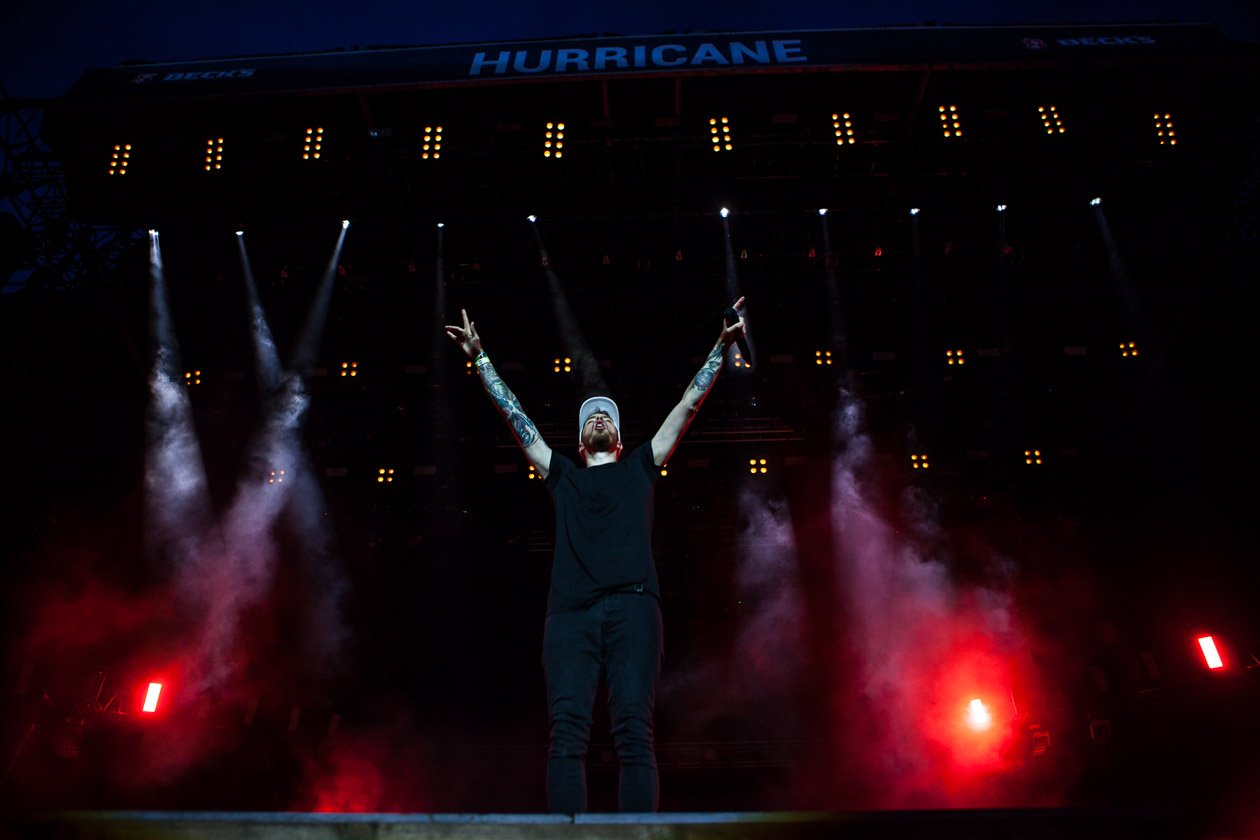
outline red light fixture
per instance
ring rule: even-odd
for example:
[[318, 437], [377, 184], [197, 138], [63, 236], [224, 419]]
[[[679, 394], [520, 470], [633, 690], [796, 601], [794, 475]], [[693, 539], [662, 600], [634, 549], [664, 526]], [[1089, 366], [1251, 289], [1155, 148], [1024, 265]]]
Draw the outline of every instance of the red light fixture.
[[980, 698], [975, 698], [970, 701], [966, 715], [966, 720], [969, 727], [978, 732], [988, 730], [992, 724], [992, 715]]
[[1223, 669], [1224, 664], [1216, 645], [1215, 641], [1211, 635], [1207, 635], [1196, 638], [1201, 650], [1208, 668], [1211, 670]]
[[162, 683], [158, 682], [149, 682], [142, 708], [142, 712], [152, 714], [156, 712], [159, 699], [162, 689]]

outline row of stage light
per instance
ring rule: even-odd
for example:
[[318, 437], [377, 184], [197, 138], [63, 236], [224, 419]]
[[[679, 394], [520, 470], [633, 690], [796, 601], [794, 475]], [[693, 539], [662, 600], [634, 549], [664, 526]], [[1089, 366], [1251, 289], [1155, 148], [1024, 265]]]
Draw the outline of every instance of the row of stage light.
[[[548, 120], [544, 125], [540, 149], [543, 159], [558, 161], [563, 160], [566, 135], [566, 122]], [[710, 148], [717, 154], [732, 153], [735, 149], [733, 122], [729, 116], [708, 117]], [[299, 159], [311, 163], [324, 158], [324, 147], [330, 136], [323, 126], [310, 126], [304, 130]], [[444, 139], [444, 125], [432, 125], [424, 127], [417, 149], [418, 158], [423, 161], [437, 161], [441, 159]], [[943, 142], [954, 143], [965, 139], [959, 107], [953, 104], [937, 106]], [[139, 146], [131, 141], [113, 144], [106, 169], [108, 176], [122, 176], [129, 172], [133, 163], [133, 153], [139, 153]], [[206, 140], [201, 170], [207, 174], [219, 174], [224, 171], [227, 142], [224, 136], [215, 135]], [[836, 147], [855, 146], [859, 141], [852, 114], [848, 112], [831, 113], [832, 138]], [[1153, 116], [1152, 140], [1159, 146], [1178, 146], [1177, 126], [1171, 113], [1155, 112]], [[1063, 138], [1067, 132], [1062, 113], [1054, 104], [1037, 106], [1037, 116], [1045, 136]]]
[[[178, 692], [166, 675], [156, 674], [134, 687], [132, 691], [110, 696], [108, 704], [98, 699], [93, 710], [116, 716], [161, 719], [175, 706], [182, 705]], [[1229, 656], [1227, 641], [1210, 634], [1194, 633], [1190, 636], [1201, 657], [1200, 667], [1215, 675], [1248, 670], [1257, 666], [1247, 663], [1244, 652], [1236, 651], [1237, 656]], [[981, 731], [988, 729], [994, 722], [992, 714], [982, 699], [974, 698], [959, 706], [956, 713], [972, 730]], [[282, 718], [287, 732], [296, 733], [310, 715], [302, 706], [286, 706], [288, 714]], [[261, 704], [257, 698], [243, 704], [239, 721], [246, 726], [254, 725]], [[19, 696], [28, 693], [34, 669], [33, 665], [27, 664], [21, 670], [14, 693]], [[331, 713], [326, 718], [318, 715], [324, 735], [335, 736], [342, 722], [341, 714]], [[1111, 721], [1091, 720], [1091, 740], [1100, 740], [1099, 724], [1109, 725]], [[1100, 690], [1107, 691], [1105, 678], [1095, 674], [1095, 684]], [[1153, 658], [1148, 654], [1147, 669], [1159, 673]], [[204, 716], [209, 710], [204, 699], [198, 713]]]
[[[1050, 459], [1049, 450], [1033, 445], [1010, 454], [1028, 467], [1043, 467]], [[944, 350], [944, 364], [952, 373], [967, 366], [969, 352], [962, 347], [952, 346]], [[375, 468], [371, 475], [377, 485], [392, 485], [402, 474], [397, 466], [387, 464]], [[572, 355], [556, 354], [549, 364], [554, 374], [573, 376], [576, 366]], [[366, 371], [356, 360], [345, 360], [334, 369], [341, 379], [357, 379]], [[1140, 358], [1141, 350], [1137, 341], [1130, 339], [1118, 343], [1120, 358], [1130, 363]], [[748, 462], [748, 473], [753, 476], [764, 476], [771, 472], [769, 460], [757, 452]], [[931, 459], [925, 450], [908, 453], [909, 467], [916, 472], [931, 469]], [[284, 485], [289, 472], [284, 464], [276, 464], [263, 476], [264, 484]], [[827, 369], [833, 366], [833, 352], [826, 348], [814, 352], [813, 367]], [[203, 381], [201, 369], [184, 370], [183, 381], [186, 386], [200, 386]], [[437, 474], [436, 465], [423, 465], [413, 468], [414, 476], [432, 476]], [[727, 247], [730, 248], [728, 220], [732, 214], [728, 207], [720, 207], [718, 213], [727, 232]], [[349, 477], [350, 470], [344, 467], [326, 468], [325, 477]], [[1002, 355], [998, 348], [979, 348], [974, 355], [984, 358]], [[1084, 356], [1089, 353], [1084, 347], [1064, 347], [1065, 356]], [[770, 355], [771, 364], [795, 363], [791, 355]], [[1105, 226], [1105, 221], [1101, 215], [1101, 197], [1094, 197], [1087, 203], [1099, 213], [1099, 221]], [[732, 361], [733, 367], [746, 369], [752, 367], [737, 352]], [[517, 473], [516, 465], [497, 465], [495, 473]], [[1074, 447], [1065, 447], [1058, 453], [1067, 458], [1081, 454]], [[874, 353], [872, 359], [887, 361], [896, 359], [893, 353]], [[328, 376], [327, 369], [311, 367], [307, 376]], [[530, 214], [526, 219], [537, 233], [538, 214]], [[908, 208], [909, 215], [917, 220], [922, 208]], [[996, 210], [1000, 216], [1008, 211], [1008, 204], [997, 204]], [[351, 223], [349, 219], [343, 219], [341, 225], [343, 238]], [[817, 213], [821, 220], [828, 215], [828, 208], [818, 208]], [[465, 373], [471, 376], [474, 372], [471, 362], [465, 362]], [[236, 230], [236, 235], [243, 248], [244, 230]], [[531, 466], [526, 476], [529, 480], [538, 477]], [[523, 363], [508, 363], [512, 369], [524, 369]], [[784, 462], [786, 466], [793, 466], [796, 459], [789, 457]], [[159, 232], [152, 228], [150, 234], [155, 243]], [[668, 475], [668, 464], [661, 468], [661, 476]], [[987, 461], [989, 453], [983, 452], [983, 459]], [[439, 222], [439, 232], [446, 224]], [[978, 453], [968, 453], [969, 460]], [[417, 372], [409, 367], [406, 372]], [[728, 264], [728, 272], [734, 269]]]
[[[755, 477], [765, 477], [782, 470], [789, 473], [807, 463], [806, 457], [789, 455], [780, 459], [761, 456], [749, 457], [745, 455], [733, 459], [736, 464], [748, 463], [734, 468]], [[1053, 462], [1055, 456], [1064, 461], [1079, 457], [1080, 449], [1073, 447], [1064, 447], [1052, 456], [1050, 449], [1035, 448], [1013, 451], [1009, 459], [1011, 463], [1017, 462], [1029, 468], [1039, 468]], [[387, 465], [374, 468], [367, 468], [358, 480], [383, 487], [402, 484], [403, 471], [399, 466]], [[913, 472], [930, 471], [932, 462], [928, 452], [918, 451], [909, 454], [906, 463]], [[289, 471], [283, 468], [268, 470], [259, 483], [267, 485], [284, 485], [289, 477]], [[410, 474], [417, 479], [433, 478], [439, 475], [440, 470], [435, 464], [413, 466]], [[521, 474], [515, 462], [495, 464], [492, 469], [493, 475], [512, 476]], [[324, 478], [352, 479], [352, 470], [347, 467], [329, 467], [324, 470]], [[711, 462], [708, 458], [687, 460], [683, 466], [695, 471], [708, 471]], [[989, 451], [981, 450], [966, 453], [966, 460], [989, 460]], [[533, 465], [527, 467], [524, 477], [527, 481], [540, 478]], [[665, 477], [677, 468], [667, 463], [658, 468], [660, 476]]]
[[[727, 219], [732, 215], [732, 211], [726, 207], [722, 207], [717, 211], [720, 218]], [[915, 218], [923, 212], [921, 207], [908, 207], [907, 214]], [[536, 224], [541, 218], [536, 214], [528, 214], [525, 220], [531, 224]], [[1102, 204], [1102, 197], [1093, 197], [1088, 202], [1089, 206], [1097, 207]], [[1003, 213], [1008, 211], [1009, 205], [1000, 202], [995, 208], [996, 212]], [[828, 215], [830, 208], [823, 207], [816, 210], [817, 214], [824, 217]], [[344, 219], [341, 223], [343, 229], [348, 229], [351, 223], [349, 219]], [[445, 229], [445, 222], [436, 222], [435, 227], [440, 230]], [[158, 229], [150, 228], [147, 233], [154, 236], [158, 234]], [[234, 232], [237, 237], [244, 236], [244, 230], [239, 229]]]

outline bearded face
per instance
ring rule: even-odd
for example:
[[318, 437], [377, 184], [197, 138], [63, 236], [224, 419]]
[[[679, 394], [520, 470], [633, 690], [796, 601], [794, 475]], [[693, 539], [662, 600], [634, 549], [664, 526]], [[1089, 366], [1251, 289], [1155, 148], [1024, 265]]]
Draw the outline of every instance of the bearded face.
[[582, 430], [582, 445], [586, 452], [591, 453], [615, 452], [619, 446], [619, 433], [609, 416], [602, 412], [597, 412], [588, 419]]

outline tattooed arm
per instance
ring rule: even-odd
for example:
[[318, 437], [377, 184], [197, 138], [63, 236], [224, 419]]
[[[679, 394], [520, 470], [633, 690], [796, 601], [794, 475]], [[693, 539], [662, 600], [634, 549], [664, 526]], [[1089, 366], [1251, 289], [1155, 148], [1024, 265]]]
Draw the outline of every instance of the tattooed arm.
[[[726, 348], [745, 332], [745, 323], [742, 316], [735, 324], [724, 328], [718, 340], [694, 378], [687, 388], [680, 402], [673, 408], [651, 441], [655, 464], [660, 466], [666, 463], [712, 387], [723, 365]], [[744, 304], [742, 296], [733, 306], [737, 310]]]
[[524, 412], [519, 401], [499, 376], [484, 351], [474, 323], [470, 321], [465, 310], [461, 310], [463, 327], [447, 325], [444, 330], [474, 362], [480, 379], [492, 401], [509, 426], [529, 461], [542, 478], [546, 478], [549, 472], [552, 451], [542, 438], [535, 425]]

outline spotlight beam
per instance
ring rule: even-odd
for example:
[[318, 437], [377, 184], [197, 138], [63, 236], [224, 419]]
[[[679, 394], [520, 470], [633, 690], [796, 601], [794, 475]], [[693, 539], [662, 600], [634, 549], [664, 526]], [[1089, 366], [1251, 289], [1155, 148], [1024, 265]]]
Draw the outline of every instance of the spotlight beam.
[[579, 382], [579, 391], [586, 394], [607, 394], [609, 389], [588, 342], [574, 313], [559, 277], [553, 267], [541, 236], [540, 227], [531, 217], [531, 229], [548, 284], [555, 316], [566, 355], [573, 359]]
[[446, 316], [447, 302], [444, 262], [444, 223], [437, 223], [434, 283], [434, 299], [431, 353], [434, 374], [431, 379], [435, 383], [440, 382], [440, 372], [447, 370], [445, 363], [449, 341], [444, 334], [443, 327], [447, 320]]
[[[1130, 278], [1125, 261], [1115, 239], [1100, 197], [1089, 202], [1108, 254], [1109, 274], [1130, 331], [1142, 348], [1154, 347], [1153, 334], [1146, 320], [1140, 313], [1137, 291]], [[1145, 380], [1138, 394], [1139, 399], [1148, 393], [1161, 366], [1157, 364], [1150, 366]]]
[[295, 347], [290, 369], [303, 377], [314, 367], [315, 359], [327, 319], [338, 264], [347, 233], [347, 227], [343, 226], [339, 231], [337, 240], [308, 313], [307, 319]]
[[236, 236], [240, 256], [247, 303], [247, 315], [250, 325], [259, 389], [263, 395], [272, 393], [280, 384], [282, 363], [262, 306], [243, 236]]
[[[218, 541], [181, 580], [182, 587], [196, 598], [201, 609], [199, 678], [205, 688], [224, 683], [239, 667], [237, 645], [242, 612], [261, 601], [271, 587], [277, 567], [278, 551], [274, 531], [278, 519], [286, 510], [302, 550], [301, 561], [318, 589], [310, 603], [308, 631], [303, 637], [317, 663], [329, 663], [335, 656], [344, 637], [339, 618], [342, 576], [330, 553], [331, 536], [325, 521], [325, 502], [300, 436], [310, 399], [303, 376], [312, 366], [326, 317], [346, 230], [343, 226], [307, 317], [290, 369], [283, 372], [264, 314], [254, 292], [247, 292], [254, 345], [264, 392], [263, 421], [249, 441], [244, 471], [218, 534]], [[243, 243], [238, 237], [248, 289], [253, 284]], [[284, 480], [267, 478], [272, 470]]]
[[[1005, 386], [998, 391], [1002, 394], [1012, 393], [1010, 386], [1015, 374], [1013, 364], [1015, 341], [1012, 325], [1018, 321], [1011, 298], [1009, 269], [1010, 265], [1006, 205], [1000, 204], [997, 208], [997, 247], [996, 262], [997, 270], [994, 297], [998, 302], [998, 310], [1001, 314], [999, 329], [1003, 338], [1003, 351], [997, 368]], [[1002, 397], [1003, 411], [1008, 410], [1006, 397]]]
[[910, 433], [911, 439], [930, 446], [931, 441], [919, 439], [919, 430], [932, 428], [932, 421], [940, 390], [940, 376], [933, 376], [935, 359], [934, 349], [930, 342], [931, 330], [929, 325], [928, 272], [922, 249], [922, 231], [923, 217], [916, 208], [911, 211], [910, 226], [911, 230], [914, 285], [914, 295], [911, 305], [913, 312], [914, 336], [910, 369], [911, 392], [914, 396], [913, 407], [914, 426]]
[[149, 400], [146, 410], [145, 505], [147, 516], [146, 542], [150, 551], [178, 565], [191, 553], [196, 551], [201, 532], [211, 520], [207, 479], [188, 394], [180, 369], [179, 345], [174, 330], [159, 238], [154, 232], [150, 239], [150, 330], [153, 362], [149, 377]]
[[432, 545], [454, 537], [450, 534], [457, 526], [463, 506], [463, 472], [457, 460], [457, 450], [448, 443], [455, 438], [456, 422], [454, 404], [447, 393], [455, 387], [453, 379], [456, 370], [463, 376], [463, 366], [450, 364], [450, 343], [443, 326], [455, 319], [447, 317], [448, 299], [445, 266], [445, 226], [439, 222], [437, 227], [432, 320], [432, 334], [430, 386], [435, 392], [427, 402], [430, 427], [425, 446], [436, 472], [434, 477], [422, 484], [424, 500], [421, 524], [424, 540]]
[[828, 347], [835, 356], [844, 387], [851, 389], [851, 373], [847, 364], [847, 334], [837, 269], [837, 262], [832, 245], [829, 220], [824, 209], [819, 209], [819, 216], [823, 245], [824, 273], [828, 297], [829, 330], [828, 335]]
[[[727, 301], [737, 301], [743, 296], [738, 277], [738, 265], [734, 253], [732, 232], [727, 208], [723, 207], [721, 213], [724, 242], [724, 282]], [[748, 371], [743, 367], [737, 367], [733, 364], [735, 355], [738, 351], [736, 344], [731, 344], [727, 350], [726, 368], [729, 376]], [[744, 318], [746, 326], [745, 339], [751, 354], [754, 350], [751, 329], [751, 323], [745, 306], [745, 312], [740, 313]], [[750, 364], [752, 360], [744, 360]], [[723, 303], [724, 307], [730, 304]]]

